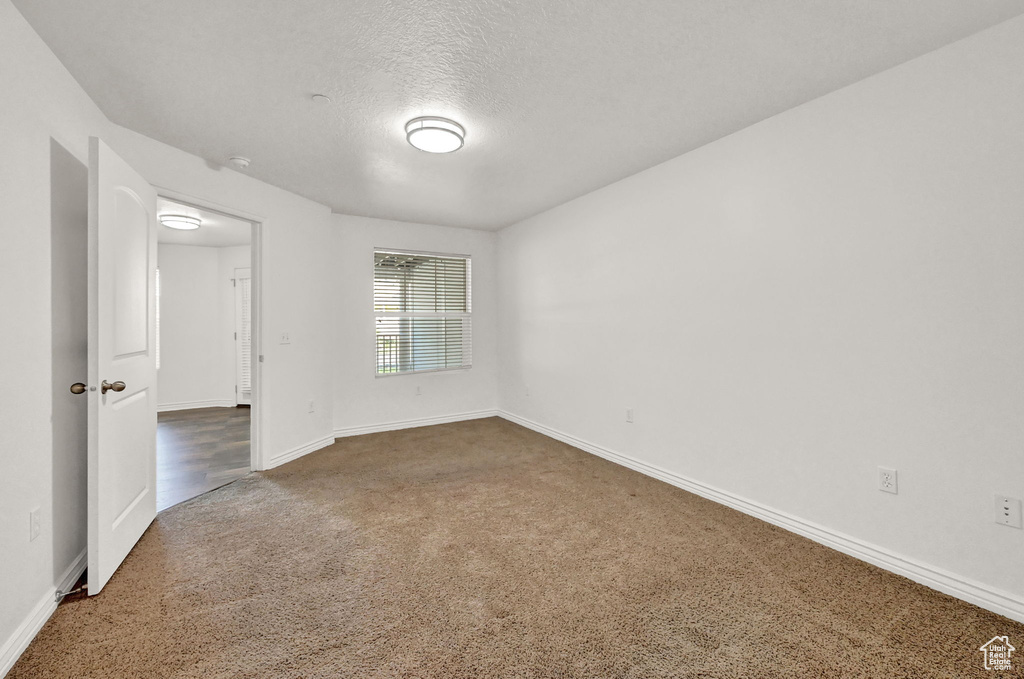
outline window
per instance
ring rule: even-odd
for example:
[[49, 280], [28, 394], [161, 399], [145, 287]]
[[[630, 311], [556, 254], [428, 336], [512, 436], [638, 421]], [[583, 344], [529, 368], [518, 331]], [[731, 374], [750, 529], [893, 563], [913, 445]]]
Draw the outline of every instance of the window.
[[376, 335], [376, 375], [382, 375], [464, 368], [471, 367], [471, 260], [468, 256], [441, 255], [377, 250], [374, 254], [374, 304]]

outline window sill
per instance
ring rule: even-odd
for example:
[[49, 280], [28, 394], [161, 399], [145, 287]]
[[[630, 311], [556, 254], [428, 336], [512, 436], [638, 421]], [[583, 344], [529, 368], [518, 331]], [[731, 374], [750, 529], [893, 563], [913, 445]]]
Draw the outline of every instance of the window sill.
[[472, 365], [449, 368], [428, 370], [408, 371], [390, 373], [375, 373], [375, 378], [389, 378], [401, 376], [421, 375], [428, 374], [446, 372], [444, 373], [459, 372], [466, 372], [472, 369]]

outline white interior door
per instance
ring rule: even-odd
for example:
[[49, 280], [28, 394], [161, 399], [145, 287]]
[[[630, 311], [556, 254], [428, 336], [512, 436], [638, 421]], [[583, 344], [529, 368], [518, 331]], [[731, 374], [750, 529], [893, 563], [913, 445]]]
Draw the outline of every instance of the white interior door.
[[156, 273], [156, 195], [152, 187], [97, 138], [90, 138], [88, 257], [89, 386], [88, 399], [88, 592], [93, 596], [101, 590], [153, 520], [156, 513], [155, 473], [156, 451], [155, 277]]
[[235, 270], [235, 316], [236, 378], [236, 400], [238, 405], [251, 405], [252, 399], [251, 359], [252, 355], [252, 307], [251, 268], [240, 268]]

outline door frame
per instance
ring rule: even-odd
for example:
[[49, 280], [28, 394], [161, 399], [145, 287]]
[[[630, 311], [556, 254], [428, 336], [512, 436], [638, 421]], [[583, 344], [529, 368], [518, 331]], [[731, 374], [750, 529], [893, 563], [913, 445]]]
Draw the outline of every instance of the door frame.
[[263, 225], [265, 217], [162, 186], [153, 184], [158, 196], [172, 201], [232, 218], [250, 222], [252, 226], [251, 241], [251, 314], [252, 342], [251, 351], [253, 362], [251, 368], [252, 390], [250, 412], [250, 471], [260, 471], [266, 468], [263, 457], [263, 360], [263, 302], [264, 296], [263, 263]]

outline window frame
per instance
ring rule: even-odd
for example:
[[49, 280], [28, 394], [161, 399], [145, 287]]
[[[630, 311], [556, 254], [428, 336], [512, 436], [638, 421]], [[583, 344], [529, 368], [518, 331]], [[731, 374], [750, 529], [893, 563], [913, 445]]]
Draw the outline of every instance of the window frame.
[[[375, 308], [375, 294], [371, 304], [373, 315], [373, 372], [375, 378], [387, 378], [405, 375], [421, 375], [431, 373], [465, 371], [472, 370], [472, 319], [473, 315], [472, 284], [473, 269], [472, 264], [472, 254], [449, 253], [385, 247], [373, 247], [372, 254], [374, 262], [378, 254], [388, 254], [431, 257], [450, 259], [463, 259], [466, 263], [466, 312], [378, 312]], [[377, 339], [377, 321], [381, 318], [459, 318], [469, 320], [470, 329], [469, 338], [470, 361], [468, 365], [417, 370], [409, 370], [383, 373], [378, 372]], [[376, 282], [376, 264], [371, 263], [374, 268], [371, 280], [371, 286]], [[465, 343], [462, 349], [465, 353]]]

